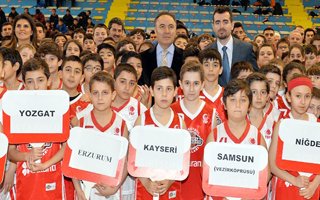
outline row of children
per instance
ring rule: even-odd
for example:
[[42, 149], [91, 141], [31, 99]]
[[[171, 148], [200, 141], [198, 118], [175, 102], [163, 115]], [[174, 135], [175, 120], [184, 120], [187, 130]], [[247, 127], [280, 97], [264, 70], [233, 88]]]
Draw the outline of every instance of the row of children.
[[[174, 127], [187, 128], [192, 136], [190, 171], [188, 178], [181, 183], [167, 180], [156, 182], [143, 178], [134, 179], [123, 177], [123, 185], [116, 188], [111, 188], [102, 184], [96, 184], [91, 194], [91, 199], [95, 199], [102, 195], [110, 198], [139, 199], [152, 199], [153, 194], [158, 193], [161, 199], [201, 199], [205, 197], [201, 185], [201, 171], [203, 152], [206, 141], [213, 141], [235, 143], [260, 144], [270, 149], [270, 165], [272, 174], [279, 179], [272, 180], [272, 194], [277, 199], [319, 198], [319, 176], [308, 177], [280, 170], [274, 163], [277, 145], [278, 125], [273, 126], [283, 118], [290, 118], [313, 121], [317, 121], [319, 114], [319, 90], [312, 86], [319, 87], [319, 68], [310, 68], [307, 73], [313, 81], [306, 77], [303, 65], [293, 62], [285, 66], [283, 70], [274, 65], [263, 66], [258, 73], [250, 73], [250, 65], [243, 63], [231, 68], [238, 70], [237, 74], [248, 81], [233, 79], [224, 89], [218, 85], [218, 77], [222, 72], [221, 57], [218, 51], [210, 49], [201, 52], [197, 61], [187, 61], [181, 69], [179, 84], [181, 88], [177, 88], [176, 74], [168, 67], [158, 67], [152, 74], [150, 88], [144, 86], [138, 87], [137, 82], [142, 72], [140, 55], [133, 52], [123, 54], [119, 65], [115, 68], [114, 77], [104, 71], [100, 56], [91, 53], [80, 60], [77, 56], [69, 56], [62, 61], [54, 52], [54, 44], [49, 43], [38, 48], [38, 58], [29, 60], [22, 66], [21, 60], [15, 50], [1, 49], [3, 58], [4, 86], [2, 94], [8, 89], [17, 89], [19, 72], [21, 72], [24, 89], [64, 89], [69, 95], [72, 126], [79, 126], [105, 132], [117, 130], [114, 134], [126, 137], [133, 126], [150, 124], [161, 127]], [[2, 188], [6, 192], [16, 195], [16, 199], [72, 199], [75, 191], [78, 199], [84, 199], [83, 187], [87, 184], [77, 180], [72, 181], [61, 174], [61, 163], [65, 144], [48, 143], [39, 148], [30, 144], [10, 145], [8, 156], [10, 162]], [[308, 109], [318, 115], [318, 117], [306, 113], [310, 104], [318, 107], [318, 111], [312, 108]], [[287, 92], [279, 95], [282, 76]], [[15, 187], [12, 189], [14, 173], [16, 173]], [[58, 87], [51, 87], [54, 81], [59, 82]], [[151, 95], [154, 99], [154, 105], [151, 107]], [[181, 100], [172, 104], [174, 99]], [[88, 107], [90, 99], [92, 106]], [[35, 161], [41, 159], [41, 164]], [[35, 185], [29, 183], [34, 181]]]

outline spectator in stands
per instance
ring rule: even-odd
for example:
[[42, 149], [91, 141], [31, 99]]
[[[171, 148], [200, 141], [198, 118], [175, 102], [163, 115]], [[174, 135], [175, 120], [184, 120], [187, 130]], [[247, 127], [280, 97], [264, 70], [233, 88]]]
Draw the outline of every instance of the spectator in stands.
[[18, 14], [15, 7], [11, 7], [11, 12], [10, 12], [8, 17], [11, 17], [12, 20], [14, 20], [16, 16], [20, 15]]
[[301, 35], [303, 39], [304, 37], [304, 30], [303, 26], [299, 25], [297, 25], [294, 30], [294, 31], [298, 31]]
[[200, 50], [203, 50], [209, 47], [214, 41], [214, 39], [210, 34], [206, 33], [201, 35], [200, 35], [197, 41], [198, 46]]
[[40, 43], [46, 36], [46, 32], [45, 27], [42, 23], [38, 22], [34, 23], [36, 24], [37, 34], [37, 41], [39, 45]]
[[110, 38], [111, 37], [116, 41], [114, 42], [118, 42], [120, 41], [122, 36], [123, 36], [124, 30], [124, 25], [121, 19], [117, 17], [110, 19], [108, 26], [109, 32], [108, 34]]
[[45, 24], [46, 30], [46, 37], [50, 37], [52, 35], [53, 29], [53, 28], [50, 22], [48, 20]]
[[257, 34], [259, 35], [256, 35], [253, 41], [257, 44], [259, 48], [264, 44], [267, 43], [267, 40], [265, 36], [261, 34]]
[[52, 9], [51, 12], [53, 14], [50, 15], [49, 22], [52, 23], [53, 23], [53, 27], [56, 27], [59, 21], [59, 17], [56, 12], [56, 9]]
[[267, 42], [267, 43], [272, 44], [274, 44], [274, 29], [270, 27], [268, 27], [264, 29], [263, 34], [266, 38]]
[[0, 6], [0, 29], [1, 29], [3, 24], [6, 22], [7, 22], [6, 16], [4, 12]]
[[79, 19], [74, 18], [73, 20], [73, 24], [71, 25], [69, 29], [73, 31], [78, 28], [83, 28], [79, 25], [78, 20]]
[[73, 25], [73, 16], [71, 14], [70, 9], [66, 9], [66, 13], [63, 17], [63, 21], [65, 25], [69, 28], [70, 27]]
[[86, 28], [86, 30], [88, 26], [90, 26], [94, 27], [95, 25], [93, 22], [92, 18], [90, 17], [87, 18], [87, 23]]
[[97, 46], [103, 43], [104, 39], [108, 37], [107, 28], [104, 24], [97, 24], [94, 28], [93, 33], [93, 37], [95, 42]]
[[141, 28], [137, 28], [133, 30], [129, 33], [129, 37], [134, 41], [136, 48], [137, 49], [139, 49], [141, 44], [145, 41], [146, 37], [146, 35], [144, 31], [145, 30], [139, 29]]
[[87, 11], [85, 12], [83, 11], [79, 13], [78, 16], [79, 26], [83, 27], [85, 30], [87, 25], [87, 21], [88, 15], [86, 13], [86, 12], [90, 12], [91, 14], [91, 11]]
[[174, 41], [175, 46], [179, 47], [180, 49], [185, 50], [188, 43], [188, 37], [184, 34], [181, 34], [177, 35], [177, 36]]
[[243, 40], [246, 36], [246, 34], [242, 24], [240, 23], [242, 22], [235, 22], [234, 25], [232, 32], [232, 34], [234, 34], [238, 36], [240, 40]]
[[311, 28], [307, 28], [304, 33], [304, 44], [310, 44], [310, 42], [315, 35], [316, 34], [315, 30]]
[[129, 51], [133, 51], [137, 52], [136, 51], [135, 43], [129, 38], [124, 38], [124, 39], [119, 41], [116, 46], [116, 52], [119, 52], [124, 50]]
[[140, 53], [150, 49], [151, 48], [153, 48], [153, 44], [149, 41], [145, 41], [140, 45], [140, 49], [139, 47], [138, 51]]
[[315, 35], [311, 41], [310, 43], [315, 46], [316, 46], [318, 53], [320, 50], [320, 35]]
[[32, 45], [36, 48], [38, 47], [37, 42], [37, 30], [34, 21], [30, 15], [22, 14], [16, 17], [13, 23], [14, 31], [12, 32], [11, 39], [10, 41], [3, 44], [2, 45], [2, 46], [15, 49], [18, 46], [23, 44], [28, 43]]
[[276, 46], [277, 50], [277, 53], [276, 54], [278, 58], [282, 58], [282, 55], [286, 53], [288, 53], [290, 44], [287, 40], [288, 39], [282, 38], [278, 41], [278, 42]]
[[108, 44], [114, 47], [116, 46], [116, 43], [113, 38], [109, 37], [108, 37], [104, 39], [103, 42], [104, 43]]
[[149, 38], [151, 42], [152, 40], [152, 42], [156, 40], [157, 37], [155, 32], [153, 29], [150, 33], [150, 37]]
[[34, 19], [38, 21], [44, 25], [45, 25], [45, 18], [44, 14], [39, 10], [41, 9], [36, 9], [35, 12]]
[[6, 36], [11, 36], [13, 29], [13, 25], [9, 22], [4, 22], [6, 23], [2, 24], [1, 32], [1, 36], [2, 38]]
[[67, 38], [64, 34], [60, 33], [56, 34], [54, 38], [54, 42], [58, 45], [60, 51], [62, 52], [65, 44], [67, 42]]
[[32, 16], [29, 11], [29, 8], [24, 8], [24, 14], [26, 14]]
[[255, 54], [254, 54], [252, 45], [232, 37], [231, 33], [233, 28], [233, 22], [232, 13], [229, 7], [225, 6], [218, 6], [215, 10], [213, 14], [213, 29], [217, 38], [217, 40], [209, 48], [217, 49], [221, 55], [223, 59], [222, 63], [223, 69], [222, 75], [219, 78], [219, 85], [224, 86], [230, 81], [230, 75], [231, 67], [235, 62], [242, 61], [247, 61], [251, 63], [253, 67], [257, 72], [258, 68]]
[[180, 69], [182, 65], [182, 53], [183, 53], [181, 49], [176, 47], [173, 43], [176, 35], [176, 21], [175, 17], [172, 13], [166, 12], [160, 12], [154, 21], [155, 27], [155, 32], [157, 36], [157, 44], [155, 47], [141, 53], [142, 59], [142, 63], [143, 69], [142, 76], [139, 81], [139, 85], [145, 84], [150, 85], [150, 80], [152, 71], [156, 68], [160, 66], [167, 66], [173, 69], [177, 75], [178, 81], [179, 79]]
[[281, 36], [279, 32], [277, 31], [275, 31], [274, 36], [274, 44], [278, 44], [277, 43], [281, 38]]
[[176, 32], [177, 36], [182, 34], [188, 37], [189, 37], [189, 33], [187, 28], [181, 21], [177, 20], [177, 28]]
[[83, 46], [85, 35], [85, 31], [81, 28], [77, 28], [79, 29], [74, 30], [73, 37], [73, 39], [78, 41], [81, 45], [82, 46]]
[[291, 32], [288, 38], [290, 45], [291, 47], [293, 44], [297, 44], [302, 45], [303, 39], [303, 38], [300, 32], [295, 30]]
[[57, 26], [55, 27], [56, 29], [57, 30], [62, 33], [64, 34], [67, 33], [68, 30], [66, 25], [64, 24], [62, 19], [59, 19], [58, 22]]
[[86, 34], [92, 34], [93, 35], [94, 26], [88, 25], [87, 27]]

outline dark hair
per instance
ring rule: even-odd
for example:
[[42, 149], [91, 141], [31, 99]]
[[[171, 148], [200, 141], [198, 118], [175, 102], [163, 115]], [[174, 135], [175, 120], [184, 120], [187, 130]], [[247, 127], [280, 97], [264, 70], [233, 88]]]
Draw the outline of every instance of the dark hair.
[[97, 50], [98, 54], [102, 49], [109, 49], [113, 54], [114, 55], [115, 55], [115, 51], [116, 52], [114, 47], [112, 45], [105, 43], [101, 43], [101, 44], [97, 46]]
[[284, 67], [283, 72], [283, 81], [287, 83], [287, 77], [290, 72], [295, 69], [297, 69], [303, 74], [305, 74], [306, 71], [304, 66], [300, 63], [292, 61], [293, 62], [290, 62]]
[[146, 34], [144, 30], [139, 28], [136, 28], [132, 30], [129, 34], [129, 36], [132, 36], [136, 34], [140, 34], [143, 38], [144, 39], [146, 39]]
[[129, 64], [125, 63], [121, 63], [115, 68], [114, 75], [114, 79], [116, 80], [123, 71], [125, 71], [134, 75], [137, 82], [138, 77], [137, 72], [133, 66]]
[[84, 35], [85, 35], [85, 32], [83, 28], [77, 28], [73, 31], [73, 35], [72, 36], [73, 38], [76, 33], [78, 33], [76, 34], [80, 33]]
[[87, 62], [90, 61], [94, 61], [99, 62], [100, 66], [101, 66], [101, 70], [105, 69], [104, 68], [104, 64], [103, 60], [99, 54], [95, 53], [90, 53], [86, 55], [81, 59], [82, 61], [83, 68]]
[[263, 35], [265, 32], [266, 31], [270, 30], [274, 32], [274, 29], [271, 27], [270, 26], [266, 27], [263, 31]]
[[[115, 58], [115, 62], [118, 63], [119, 57], [121, 59], [124, 54], [130, 51], [124, 50], [119, 51], [121, 52], [116, 52]], [[120, 61], [121, 63], [121, 60]]]
[[174, 21], [176, 25], [176, 20], [175, 15], [169, 12], [165, 11], [161, 12], [156, 16], [154, 20], [154, 23], [155, 25], [159, 17], [160, 17], [165, 15], [170, 16]]
[[241, 22], [235, 22], [234, 25], [233, 31], [236, 27], [237, 28], [241, 27], [242, 29], [243, 30], [244, 30], [243, 26]]
[[206, 49], [201, 51], [200, 51], [199, 55], [199, 59], [202, 64], [206, 60], [218, 60], [220, 64], [220, 67], [222, 67], [222, 61], [220, 53], [219, 54], [218, 50], [214, 49]]
[[62, 71], [67, 62], [77, 62], [81, 65], [82, 71], [82, 75], [84, 71], [84, 68], [80, 58], [78, 56], [72, 55], [71, 56], [64, 58], [63, 62], [61, 66], [61, 69]]
[[313, 54], [317, 55], [317, 49], [314, 45], [310, 44], [309, 44], [305, 46], [304, 47], [304, 54]]
[[154, 69], [151, 75], [151, 87], [154, 88], [155, 82], [158, 81], [165, 79], [169, 79], [171, 80], [174, 87], [174, 89], [177, 85], [177, 77], [174, 71], [170, 68], [165, 66], [161, 66]]
[[43, 25], [45, 24], [41, 24], [43, 23], [36, 21], [38, 22], [35, 22], [36, 27], [41, 27], [43, 30], [44, 32], [46, 29], [47, 28]]
[[250, 87], [253, 82], [256, 81], [264, 82], [266, 87], [266, 88], [268, 95], [270, 91], [270, 87], [267, 79], [265, 75], [261, 73], [257, 72], [255, 72], [251, 74], [246, 78], [246, 80], [249, 86]]
[[[189, 32], [186, 26], [181, 22], [179, 23], [178, 21], [176, 29], [182, 29], [186, 30], [187, 35], [186, 35], [188, 39], [189, 33]], [[184, 35], [183, 33], [182, 35]]]
[[41, 58], [42, 57], [43, 57], [48, 54], [50, 54], [56, 56], [60, 61], [62, 58], [61, 51], [59, 50], [59, 46], [54, 42], [44, 42], [46, 43], [42, 43], [39, 47], [37, 51], [36, 56]]
[[66, 43], [68, 41], [67, 37], [64, 35], [66, 34], [58, 33], [54, 36], [54, 39], [53, 40], [55, 41], [57, 37], [64, 37], [66, 39]]
[[194, 47], [191, 46], [191, 47], [186, 48], [183, 52], [183, 60], [185, 61], [187, 57], [198, 57], [199, 55], [200, 50], [198, 48]]
[[291, 52], [294, 48], [298, 48], [300, 51], [303, 57], [305, 56], [305, 54], [304, 50], [302, 46], [298, 44], [292, 44], [289, 48], [289, 56]]
[[151, 48], [153, 48], [154, 47], [152, 43], [153, 42], [148, 41], [144, 41], [143, 44], [142, 42], [138, 50], [139, 52], [141, 48], [141, 46], [146, 45], [147, 45]]
[[319, 89], [315, 87], [313, 87], [312, 92], [312, 98], [320, 99], [320, 89]]
[[108, 29], [106, 25], [104, 24], [98, 24], [94, 26], [93, 33], [95, 32], [96, 28], [104, 28], [107, 32]]
[[227, 6], [217, 6], [213, 13], [213, 23], [214, 21], [214, 17], [216, 13], [221, 14], [222, 14], [226, 12], [228, 12], [230, 16], [230, 21], [233, 22], [233, 15], [229, 7]]
[[259, 73], [266, 75], [265, 76], [269, 73], [273, 73], [279, 75], [281, 78], [281, 70], [277, 67], [271, 64], [267, 65], [262, 66], [259, 70]]
[[22, 78], [24, 82], [27, 80], [25, 80], [27, 72], [30, 72], [39, 70], [43, 70], [43, 72], [47, 79], [49, 79], [50, 75], [50, 73], [48, 65], [44, 60], [37, 58], [31, 58], [23, 65], [22, 70]]
[[104, 71], [98, 71], [100, 72], [96, 72], [91, 78], [89, 82], [89, 88], [90, 92], [92, 90], [92, 86], [94, 82], [100, 82], [105, 83], [110, 86], [111, 90], [114, 91], [115, 89], [115, 85], [114, 81], [115, 82], [112, 76], [108, 73]]
[[140, 54], [136, 52], [130, 51], [124, 51], [126, 52], [122, 55], [121, 59], [121, 63], [127, 63], [130, 58], [136, 58], [140, 60], [142, 63], [142, 58]]
[[93, 40], [93, 35], [91, 34], [85, 34], [84, 41], [88, 39], [89, 40]]
[[254, 41], [259, 37], [263, 38], [265, 44], [267, 41], [266, 37], [262, 34], [258, 34], [254, 37]]
[[81, 44], [80, 44], [78, 40], [70, 39], [72, 40], [68, 40], [64, 45], [64, 49], [63, 52], [64, 58], [66, 56], [66, 52], [68, 47], [70, 43], [75, 43], [79, 48], [80, 53], [78, 54], [80, 55], [83, 49]]
[[113, 24], [117, 24], [122, 26], [122, 30], [124, 30], [124, 25], [123, 21], [119, 18], [117, 17], [115, 17], [111, 19], [108, 24], [108, 29], [110, 30]]
[[310, 44], [313, 44], [314, 41], [316, 41], [320, 40], [320, 35], [318, 34], [316, 34], [312, 39], [310, 42]]
[[12, 66], [17, 63], [19, 64], [19, 67], [16, 73], [16, 76], [17, 78], [21, 71], [21, 69], [23, 65], [22, 59], [18, 51], [18, 50], [10, 48], [1, 48], [0, 51], [1, 55], [2, 53], [3, 61], [8, 61], [10, 62]]
[[184, 63], [181, 68], [180, 73], [180, 78], [181, 82], [183, 79], [183, 75], [187, 72], [198, 72], [200, 76], [201, 82], [205, 81], [204, 80], [204, 70], [202, 64], [198, 62], [194, 61], [189, 61], [191, 62]]
[[285, 38], [281, 38], [277, 43], [277, 44], [276, 46], [278, 50], [280, 43], [286, 43], [288, 46], [289, 48], [290, 44], [289, 41]]
[[239, 79], [234, 79], [230, 80], [224, 90], [223, 97], [223, 101], [226, 106], [227, 97], [228, 97], [235, 94], [239, 91], [244, 91], [249, 100], [249, 106], [251, 105], [252, 99], [252, 93], [249, 86], [246, 82], [246, 81]]
[[308, 28], [304, 30], [304, 40], [306, 36], [307, 31], [308, 32], [313, 32], [314, 35], [316, 35], [316, 34], [315, 30], [311, 28]]
[[259, 57], [260, 52], [263, 47], [270, 47], [272, 50], [274, 57], [276, 57], [276, 53], [274, 48], [271, 44], [265, 43], [266, 44], [262, 44], [260, 48], [258, 49], [257, 54], [257, 60]]
[[313, 76], [311, 75], [320, 76], [320, 63], [318, 63], [313, 65], [307, 70], [306, 74], [309, 76], [309, 75]]
[[136, 46], [134, 42], [129, 38], [125, 38], [121, 40], [117, 43], [116, 48], [116, 52], [117, 52], [123, 47], [128, 44], [132, 44], [134, 48], [134, 50], [136, 50]]
[[252, 63], [250, 63], [246, 61], [241, 61], [234, 63], [231, 68], [231, 79], [233, 79], [237, 78], [242, 71], [247, 71], [254, 72], [253, 68], [251, 64]]

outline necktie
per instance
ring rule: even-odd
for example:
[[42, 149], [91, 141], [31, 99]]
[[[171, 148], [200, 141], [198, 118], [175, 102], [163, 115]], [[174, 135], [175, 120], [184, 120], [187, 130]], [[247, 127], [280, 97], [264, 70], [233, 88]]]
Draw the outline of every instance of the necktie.
[[222, 60], [223, 72], [222, 77], [224, 84], [227, 84], [229, 82], [230, 76], [230, 68], [228, 56], [227, 51], [226, 53], [227, 47], [225, 46], [222, 47], [223, 55], [223, 62]]
[[168, 50], [167, 49], [163, 49], [162, 53], [161, 54], [161, 66], [168, 66], [168, 63], [167, 58]]

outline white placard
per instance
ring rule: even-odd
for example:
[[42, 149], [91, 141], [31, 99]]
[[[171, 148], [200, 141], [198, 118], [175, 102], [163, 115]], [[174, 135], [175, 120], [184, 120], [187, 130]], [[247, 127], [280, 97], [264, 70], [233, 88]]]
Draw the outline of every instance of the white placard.
[[65, 91], [61, 90], [38, 90], [34, 91], [28, 90], [24, 90], [22, 91], [7, 91], [4, 95], [2, 101], [2, 106], [3, 112], [10, 116], [10, 129], [12, 133], [34, 133], [32, 134], [41, 133], [62, 133], [63, 129], [63, 115], [68, 112], [69, 106], [69, 95]]
[[279, 136], [283, 142], [283, 148], [282, 159], [286, 160], [310, 163], [320, 164], [320, 123], [312, 122], [301, 120], [290, 119], [286, 119], [281, 121], [279, 129]]
[[96, 131], [77, 127], [72, 129], [71, 128], [70, 137], [68, 141], [68, 146], [71, 148], [72, 152], [69, 164], [70, 167], [81, 170], [85, 171], [99, 174], [112, 177], [116, 176], [117, 169], [119, 161], [125, 157], [127, 152], [128, 142], [126, 138], [119, 136], [107, 133], [103, 133]]
[[0, 158], [6, 155], [8, 150], [8, 140], [6, 136], [7, 135], [5, 135], [2, 133], [0, 133]]
[[191, 138], [190, 134], [187, 130], [179, 129], [157, 128], [158, 127], [148, 126], [143, 127], [141, 126], [136, 126], [131, 130], [130, 137], [130, 142], [132, 146], [136, 149], [135, 167], [143, 167], [166, 170], [171, 170], [180, 171], [183, 169], [184, 159], [184, 155], [190, 148], [191, 142]]
[[204, 153], [204, 161], [210, 166], [209, 177], [209, 185], [215, 185], [245, 188], [258, 189], [259, 185], [259, 172], [263, 170], [267, 166], [268, 162], [268, 154], [267, 150], [263, 147], [259, 145], [253, 145], [235, 144], [223, 143], [211, 142], [206, 145]]

